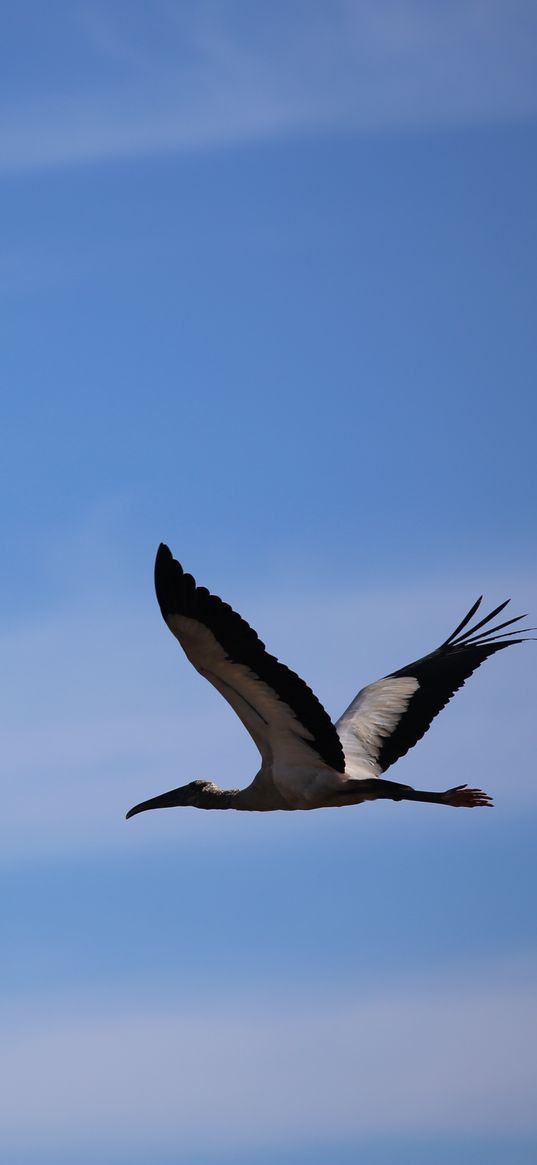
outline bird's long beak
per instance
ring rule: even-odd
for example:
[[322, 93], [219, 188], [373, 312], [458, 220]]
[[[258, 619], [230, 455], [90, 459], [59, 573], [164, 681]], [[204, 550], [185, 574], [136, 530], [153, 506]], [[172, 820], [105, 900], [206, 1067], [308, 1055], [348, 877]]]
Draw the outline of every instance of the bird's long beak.
[[184, 797], [184, 786], [162, 794], [142, 802], [130, 809], [126, 815], [126, 820], [137, 814], [151, 809], [166, 808], [183, 805], [185, 804]]

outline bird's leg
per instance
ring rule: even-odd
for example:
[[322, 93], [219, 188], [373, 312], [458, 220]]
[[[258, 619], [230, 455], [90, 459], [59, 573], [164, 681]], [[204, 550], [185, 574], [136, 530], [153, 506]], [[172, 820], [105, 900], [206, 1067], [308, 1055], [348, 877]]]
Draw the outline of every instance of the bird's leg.
[[440, 793], [410, 789], [403, 794], [403, 799], [449, 805], [453, 807], [492, 807], [493, 803], [491, 797], [479, 788], [471, 788], [466, 785], [460, 785]]
[[457, 809], [474, 809], [481, 805], [492, 805], [492, 799], [480, 789], [468, 789], [468, 785], [455, 785], [455, 789], [447, 789], [442, 793], [431, 792], [420, 789], [412, 789], [412, 785], [401, 785], [394, 781], [383, 781], [379, 777], [367, 784], [380, 785], [378, 796], [388, 798], [392, 800], [420, 800], [436, 805], [452, 805]]
[[492, 799], [480, 789], [469, 788], [465, 785], [458, 786], [443, 792], [425, 791], [416, 790], [412, 787], [381, 779], [375, 779], [363, 783], [368, 785], [367, 798], [385, 798], [398, 801], [402, 800], [417, 801], [449, 805], [455, 807], [469, 807], [492, 806]]

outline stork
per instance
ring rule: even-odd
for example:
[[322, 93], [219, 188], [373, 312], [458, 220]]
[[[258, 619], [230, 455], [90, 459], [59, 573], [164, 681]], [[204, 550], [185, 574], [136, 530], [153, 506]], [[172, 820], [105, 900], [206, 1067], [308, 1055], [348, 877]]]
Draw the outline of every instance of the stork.
[[254, 630], [229, 605], [203, 587], [174, 560], [168, 546], [160, 544], [155, 563], [155, 589], [163, 618], [192, 664], [227, 700], [253, 739], [261, 756], [261, 767], [248, 788], [223, 790], [210, 781], [198, 780], [135, 805], [127, 814], [128, 818], [146, 810], [179, 806], [250, 811], [303, 810], [350, 805], [378, 799], [417, 801], [467, 808], [492, 806], [491, 797], [479, 789], [460, 785], [443, 792], [423, 791], [385, 779], [381, 776], [425, 735], [433, 719], [482, 662], [496, 652], [524, 640], [524, 633], [534, 628], [513, 628], [525, 615], [490, 626], [509, 600], [469, 627], [481, 603], [480, 597], [448, 638], [435, 651], [362, 688], [335, 725], [307, 683], [268, 652]]

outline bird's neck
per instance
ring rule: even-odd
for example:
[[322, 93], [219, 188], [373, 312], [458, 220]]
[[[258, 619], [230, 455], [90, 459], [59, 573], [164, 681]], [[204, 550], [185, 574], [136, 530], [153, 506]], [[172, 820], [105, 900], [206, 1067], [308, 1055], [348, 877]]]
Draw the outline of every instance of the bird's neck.
[[248, 799], [245, 795], [248, 791], [235, 789], [227, 790], [220, 789], [217, 785], [212, 785], [200, 791], [199, 797], [196, 803], [196, 807], [203, 809], [217, 809], [222, 810], [226, 809], [247, 810], [255, 807], [248, 804]]

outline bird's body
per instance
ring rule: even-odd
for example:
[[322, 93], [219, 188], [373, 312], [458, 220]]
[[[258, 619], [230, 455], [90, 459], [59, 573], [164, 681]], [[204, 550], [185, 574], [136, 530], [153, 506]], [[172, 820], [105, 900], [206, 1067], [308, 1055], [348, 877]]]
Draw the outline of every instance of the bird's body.
[[[490, 628], [491, 621], [505, 608], [506, 602], [466, 631], [482, 600], [478, 600], [450, 637], [437, 650], [361, 690], [335, 725], [311, 690], [301, 678], [268, 653], [254, 630], [228, 605], [195, 583], [191, 575], [185, 574], [166, 546], [160, 545], [155, 566], [156, 591], [163, 618], [195, 668], [214, 685], [233, 708], [259, 748], [262, 764], [251, 784], [243, 790], [222, 790], [211, 782], [198, 780], [134, 806], [127, 817], [148, 809], [187, 805], [208, 809], [234, 809], [250, 811], [303, 810], [349, 805], [375, 799], [416, 800], [466, 807], [491, 805], [490, 797], [480, 790], [459, 786], [442, 793], [422, 792], [383, 778], [382, 774], [424, 735], [432, 720], [475, 669], [490, 655], [521, 640], [521, 631], [511, 630], [523, 615]], [[498, 633], [511, 628], [506, 638]]]

